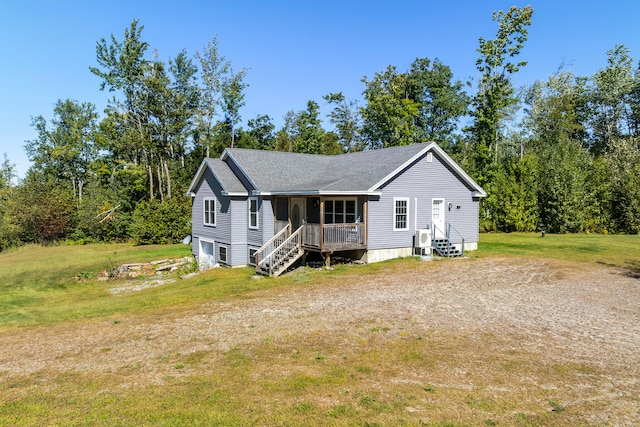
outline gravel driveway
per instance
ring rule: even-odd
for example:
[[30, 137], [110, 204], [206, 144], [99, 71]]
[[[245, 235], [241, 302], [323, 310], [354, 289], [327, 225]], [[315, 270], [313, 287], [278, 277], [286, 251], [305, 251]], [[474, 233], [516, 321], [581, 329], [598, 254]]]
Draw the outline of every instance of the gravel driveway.
[[[157, 361], [160, 355], [206, 349], [224, 351], [234, 347], [256, 343], [268, 336], [277, 339], [292, 339], [309, 333], [345, 335], [356, 332], [353, 325], [366, 324], [385, 326], [392, 332], [402, 330], [420, 334], [442, 331], [500, 335], [510, 345], [538, 354], [550, 360], [606, 367], [611, 374], [611, 386], [640, 397], [640, 279], [622, 270], [603, 266], [526, 258], [484, 258], [425, 262], [401, 274], [385, 274], [385, 267], [379, 273], [362, 275], [357, 266], [343, 274], [345, 279], [333, 285], [319, 286], [307, 283], [303, 286], [258, 291], [246, 299], [207, 302], [195, 308], [162, 315], [126, 318], [116, 324], [112, 319], [83, 322], [77, 327], [60, 326], [0, 333], [0, 375], [23, 375], [46, 369], [108, 372], [128, 364]], [[625, 424], [632, 418], [640, 415], [637, 399], [635, 409], [618, 421]], [[148, 382], [159, 381], [163, 373], [149, 370]]]

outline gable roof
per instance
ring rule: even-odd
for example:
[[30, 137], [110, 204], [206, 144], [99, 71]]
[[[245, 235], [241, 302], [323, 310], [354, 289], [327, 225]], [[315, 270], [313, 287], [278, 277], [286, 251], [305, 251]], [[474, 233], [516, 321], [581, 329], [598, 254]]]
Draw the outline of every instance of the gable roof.
[[220, 184], [223, 190], [223, 193], [227, 195], [233, 195], [244, 196], [248, 195], [248, 191], [237, 176], [231, 169], [228, 164], [219, 159], [205, 158], [199, 167], [188, 189], [187, 194], [193, 196], [197, 185], [203, 177], [206, 171], [209, 170]]
[[[240, 193], [238, 185], [245, 191], [264, 195], [277, 194], [379, 194], [384, 185], [431, 150], [465, 183], [475, 196], [483, 197], [487, 195], [436, 143], [423, 143], [405, 146], [343, 154], [334, 156], [244, 149], [239, 148], [225, 149], [219, 162], [226, 165], [226, 169], [216, 162], [210, 166], [223, 187], [230, 193]], [[246, 180], [254, 188], [246, 189], [230, 167], [229, 162], [233, 163]], [[199, 170], [190, 187], [190, 192], [202, 175]], [[234, 175], [235, 181], [231, 177], [224, 174]], [[209, 162], [214, 159], [205, 159]]]

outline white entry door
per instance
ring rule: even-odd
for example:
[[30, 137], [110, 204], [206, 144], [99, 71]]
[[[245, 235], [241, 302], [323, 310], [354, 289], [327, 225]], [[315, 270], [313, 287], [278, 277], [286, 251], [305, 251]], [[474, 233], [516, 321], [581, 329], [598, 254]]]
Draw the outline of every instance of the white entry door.
[[436, 239], [445, 237], [445, 199], [432, 199], [432, 222], [434, 226], [433, 235]]
[[299, 228], [303, 224], [305, 217], [305, 199], [301, 198], [291, 198], [291, 212], [290, 216], [292, 229], [291, 232], [293, 232]]
[[213, 267], [215, 264], [215, 252], [214, 250], [215, 246], [213, 242], [204, 241], [200, 240], [199, 266], [200, 269], [207, 269]]

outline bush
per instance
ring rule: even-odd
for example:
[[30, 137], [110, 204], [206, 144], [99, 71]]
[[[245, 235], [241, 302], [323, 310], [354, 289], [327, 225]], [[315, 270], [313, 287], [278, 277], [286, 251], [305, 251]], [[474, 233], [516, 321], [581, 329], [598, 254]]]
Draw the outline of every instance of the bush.
[[146, 201], [139, 203], [133, 214], [133, 220], [131, 228], [131, 233], [136, 244], [168, 244], [180, 242], [184, 237], [190, 233], [191, 209], [190, 210], [189, 200], [182, 200], [171, 199], [161, 202], [156, 200], [148, 202]]

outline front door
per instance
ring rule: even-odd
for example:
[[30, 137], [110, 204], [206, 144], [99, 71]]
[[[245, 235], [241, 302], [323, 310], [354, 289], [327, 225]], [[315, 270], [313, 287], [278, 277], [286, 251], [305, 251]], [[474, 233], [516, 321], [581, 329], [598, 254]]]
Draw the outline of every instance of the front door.
[[445, 208], [444, 210], [445, 203], [445, 199], [432, 199], [432, 223], [434, 227], [433, 234], [434, 238], [436, 239], [445, 238]]
[[291, 212], [290, 216], [292, 229], [292, 232], [296, 230], [304, 223], [305, 213], [305, 199], [301, 198], [291, 198]]

